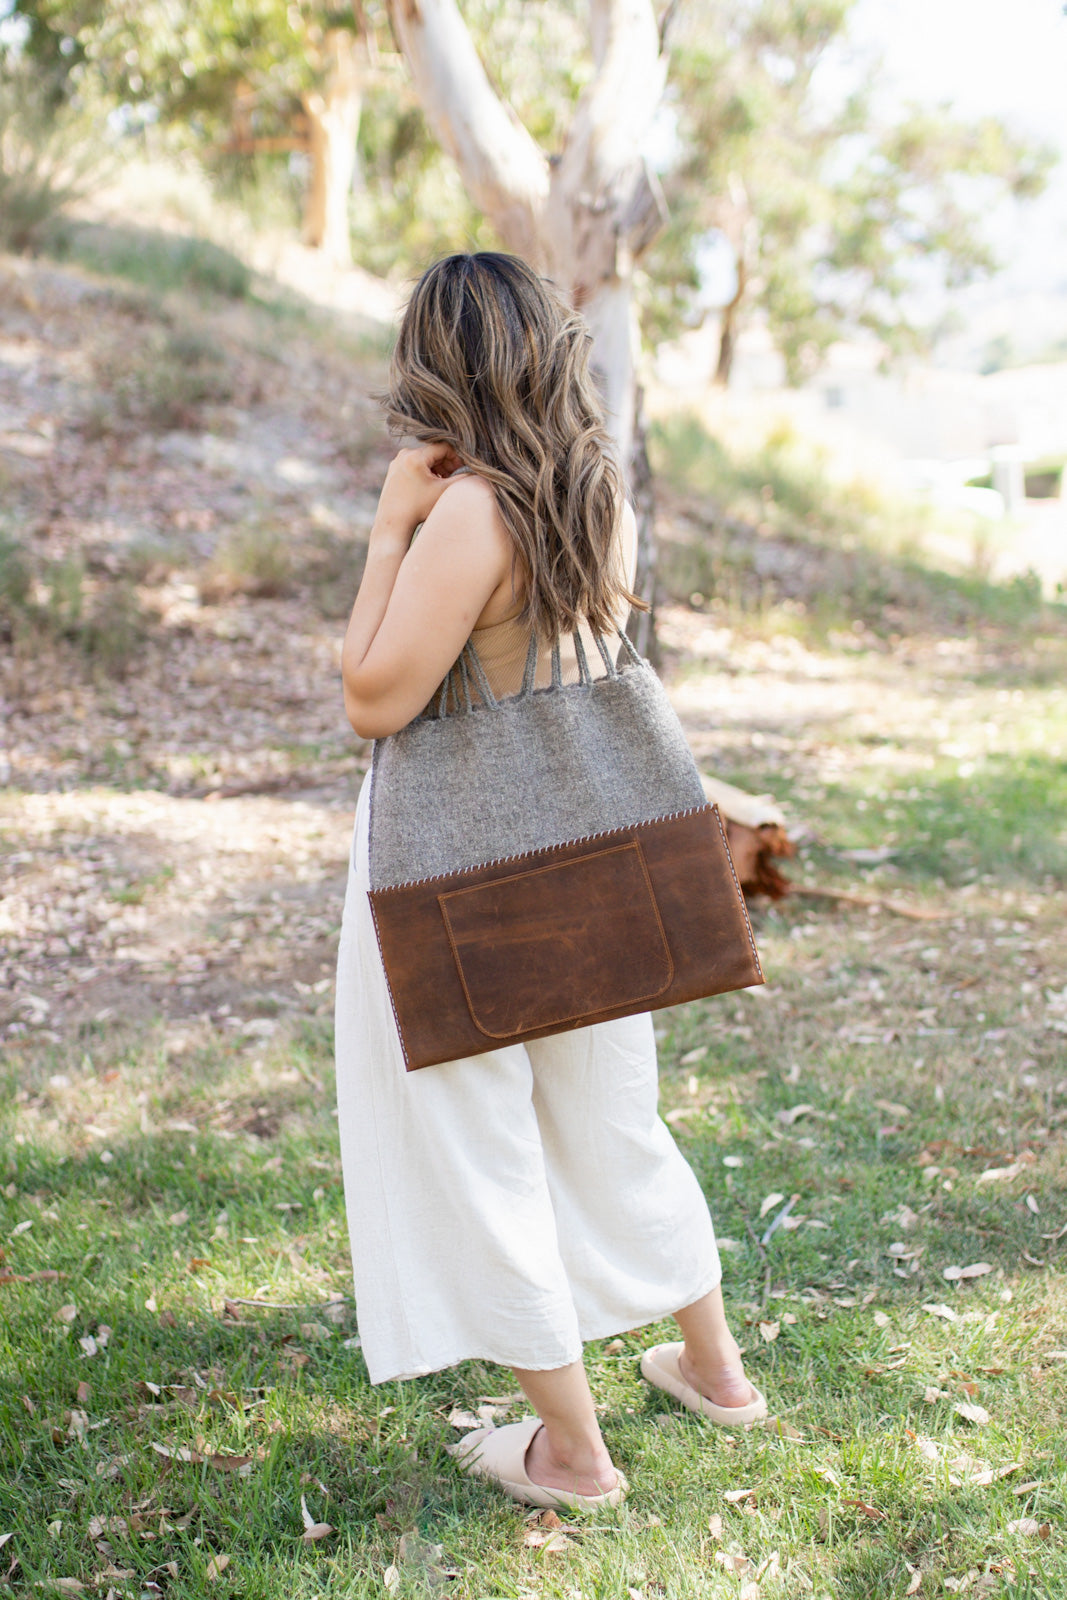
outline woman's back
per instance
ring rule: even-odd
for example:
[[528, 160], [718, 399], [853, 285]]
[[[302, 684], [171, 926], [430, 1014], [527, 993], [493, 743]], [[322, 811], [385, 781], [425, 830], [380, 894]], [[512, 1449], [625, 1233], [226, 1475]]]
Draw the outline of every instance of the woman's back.
[[[513, 615], [474, 628], [471, 637], [492, 692], [499, 698], [517, 694], [521, 688], [529, 647], [530, 627], [517, 610]], [[628, 505], [620, 517], [617, 537], [619, 542], [618, 559], [627, 589], [632, 589], [635, 574], [637, 551], [636, 521]], [[564, 635], [561, 639], [562, 681], [566, 684], [578, 683], [580, 676], [572, 636]], [[603, 671], [593, 634], [586, 624], [579, 630], [594, 676]], [[535, 687], [544, 688], [551, 682], [551, 651], [547, 642], [540, 650]], [[630, 605], [626, 596], [620, 596], [614, 615], [617, 628], [621, 630], [628, 620]]]

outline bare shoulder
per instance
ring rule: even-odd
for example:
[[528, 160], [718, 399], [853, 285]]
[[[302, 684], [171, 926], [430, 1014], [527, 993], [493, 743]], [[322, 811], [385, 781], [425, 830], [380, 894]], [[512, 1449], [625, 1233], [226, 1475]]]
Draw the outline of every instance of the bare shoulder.
[[439, 497], [426, 523], [427, 527], [447, 528], [454, 536], [467, 535], [478, 543], [510, 549], [510, 537], [498, 507], [493, 487], [487, 480], [472, 473], [462, 473], [450, 480]]
[[454, 474], [448, 481], [442, 499], [447, 499], [453, 503], [463, 503], [472, 507], [481, 506], [487, 511], [494, 511], [499, 515], [494, 487], [487, 479], [471, 471], [462, 471]]

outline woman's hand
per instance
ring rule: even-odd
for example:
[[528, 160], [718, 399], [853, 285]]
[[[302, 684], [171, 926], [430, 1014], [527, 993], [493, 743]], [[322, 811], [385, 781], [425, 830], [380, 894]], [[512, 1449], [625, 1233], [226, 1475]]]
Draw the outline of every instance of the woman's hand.
[[405, 549], [417, 525], [426, 519], [455, 472], [463, 463], [451, 446], [444, 442], [434, 442], [400, 450], [389, 465], [379, 500], [375, 529], [387, 528], [390, 534], [403, 540]]

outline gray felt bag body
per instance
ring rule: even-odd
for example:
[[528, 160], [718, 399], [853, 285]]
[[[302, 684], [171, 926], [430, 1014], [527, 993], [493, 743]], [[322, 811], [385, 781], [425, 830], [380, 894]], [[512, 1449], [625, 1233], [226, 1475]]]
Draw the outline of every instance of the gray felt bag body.
[[764, 982], [749, 922], [717, 809], [707, 803], [683, 730], [657, 677], [624, 635], [618, 661], [604, 639], [596, 638], [606, 675], [593, 677], [579, 635], [574, 635], [580, 682], [563, 685], [558, 639], [552, 650], [552, 685], [534, 689], [538, 642], [532, 638], [520, 693], [500, 700], [493, 695], [473, 645], [468, 643], [433, 704], [420, 717], [374, 746], [369, 834], [370, 902], [408, 1071], [611, 1018]]

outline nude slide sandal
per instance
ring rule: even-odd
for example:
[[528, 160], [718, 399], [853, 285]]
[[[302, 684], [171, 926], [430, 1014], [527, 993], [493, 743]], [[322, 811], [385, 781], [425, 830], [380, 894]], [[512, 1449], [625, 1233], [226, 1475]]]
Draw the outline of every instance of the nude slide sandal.
[[689, 1409], [720, 1425], [729, 1426], [742, 1426], [760, 1420], [768, 1414], [766, 1398], [750, 1383], [754, 1397], [748, 1404], [738, 1407], [724, 1407], [713, 1402], [686, 1382], [680, 1371], [679, 1356], [684, 1348], [683, 1340], [652, 1346], [643, 1353], [640, 1364], [641, 1374], [650, 1384], [667, 1392]]
[[618, 1505], [626, 1496], [628, 1485], [622, 1474], [618, 1472], [618, 1483], [609, 1491], [600, 1495], [584, 1496], [535, 1484], [527, 1475], [524, 1466], [525, 1456], [530, 1444], [542, 1425], [540, 1418], [535, 1415], [499, 1428], [486, 1427], [473, 1430], [462, 1439], [445, 1447], [465, 1474], [485, 1477], [494, 1482], [512, 1498], [523, 1503], [545, 1508], [593, 1510]]

